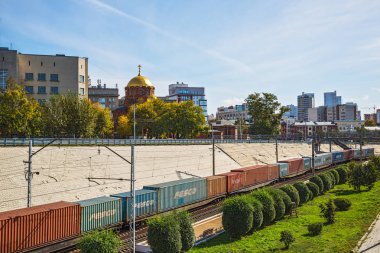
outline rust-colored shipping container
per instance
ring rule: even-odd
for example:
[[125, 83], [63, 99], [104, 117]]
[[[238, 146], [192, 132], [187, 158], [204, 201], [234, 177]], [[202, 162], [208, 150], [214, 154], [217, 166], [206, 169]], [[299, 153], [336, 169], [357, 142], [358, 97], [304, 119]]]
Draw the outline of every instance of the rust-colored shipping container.
[[229, 192], [233, 192], [243, 188], [246, 184], [246, 180], [245, 173], [237, 172], [226, 172], [228, 173], [217, 174], [220, 176], [226, 176], [227, 178], [227, 191]]
[[289, 172], [288, 174], [289, 176], [294, 175], [301, 173], [302, 173], [305, 171], [304, 166], [304, 162], [302, 158], [292, 158], [290, 159], [279, 161], [281, 163], [288, 163], [289, 165]]
[[243, 186], [250, 186], [262, 183], [268, 181], [268, 165], [253, 165], [255, 166], [251, 166], [232, 170], [232, 172], [238, 172], [245, 173], [246, 180], [245, 181], [245, 185]]
[[212, 176], [206, 177], [207, 181], [207, 189], [208, 193], [207, 194], [208, 198], [212, 198], [213, 197], [225, 194], [227, 191], [227, 177], [223, 175], [220, 175], [216, 176]]
[[277, 164], [269, 164], [268, 167], [268, 177], [269, 181], [271, 181], [278, 180], [279, 178], [279, 165]]
[[0, 213], [0, 252], [5, 253], [20, 252], [28, 249], [32, 249], [37, 247], [43, 245], [77, 236], [80, 234], [80, 204], [65, 202], [62, 201], [54, 203]]
[[354, 150], [344, 150], [343, 153], [344, 159], [345, 161], [349, 161], [353, 159], [354, 155]]

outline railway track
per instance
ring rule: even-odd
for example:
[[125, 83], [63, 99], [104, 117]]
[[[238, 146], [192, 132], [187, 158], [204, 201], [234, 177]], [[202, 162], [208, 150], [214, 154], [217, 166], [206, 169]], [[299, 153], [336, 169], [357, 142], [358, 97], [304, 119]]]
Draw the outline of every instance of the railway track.
[[[213, 201], [206, 205], [198, 207], [188, 210], [191, 214], [193, 221], [196, 222], [200, 221], [221, 213], [220, 208], [223, 201], [217, 201], [216, 203]], [[126, 229], [122, 229], [119, 231], [119, 235], [123, 242], [122, 250], [119, 251], [122, 253], [128, 253], [132, 252], [130, 231]], [[306, 181], [307, 180], [314, 175], [313, 173], [308, 172], [308, 173], [299, 175], [286, 180], [274, 183], [272, 186], [278, 188], [286, 184], [291, 184], [298, 181], [302, 180]], [[136, 243], [140, 243], [147, 240], [147, 232], [148, 228], [146, 224], [136, 230]], [[65, 253], [69, 252], [72, 253], [79, 253], [79, 250], [76, 249], [75, 245], [73, 245], [61, 250], [54, 252]], [[332, 166], [321, 169], [315, 171], [315, 175], [328, 171], [337, 167], [340, 164]], [[246, 194], [250, 192], [250, 191], [247, 192], [242, 192], [239, 194]], [[257, 189], [257, 188], [251, 189], [251, 191]]]

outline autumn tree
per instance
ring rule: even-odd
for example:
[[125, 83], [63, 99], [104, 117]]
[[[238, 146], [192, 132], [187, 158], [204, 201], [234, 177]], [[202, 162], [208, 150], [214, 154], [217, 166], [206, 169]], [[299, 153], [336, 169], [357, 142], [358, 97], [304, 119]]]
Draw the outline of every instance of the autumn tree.
[[131, 131], [129, 121], [126, 115], [123, 115], [119, 117], [118, 122], [117, 128], [116, 130], [119, 136], [120, 137], [125, 138], [129, 135], [131, 135]]
[[277, 98], [274, 94], [268, 93], [254, 93], [250, 94], [246, 100], [248, 108], [248, 112], [252, 119], [252, 124], [250, 128], [250, 133], [254, 135], [261, 134], [269, 135], [278, 134], [280, 121], [284, 113], [289, 110], [287, 107], [283, 106], [278, 102]]
[[376, 122], [372, 119], [367, 119], [366, 121], [365, 119], [364, 126], [376, 126]]
[[95, 136], [100, 137], [107, 137], [111, 136], [113, 132], [114, 124], [112, 119], [110, 110], [107, 108], [102, 108], [99, 103], [95, 103], [94, 105], [93, 103], [93, 108], [95, 111], [95, 127], [94, 132]]
[[0, 93], [0, 135], [4, 137], [21, 136], [38, 136], [41, 132], [41, 109], [38, 103], [34, 99], [28, 100], [24, 88], [20, 86], [11, 78], [7, 80], [7, 86], [6, 90]]

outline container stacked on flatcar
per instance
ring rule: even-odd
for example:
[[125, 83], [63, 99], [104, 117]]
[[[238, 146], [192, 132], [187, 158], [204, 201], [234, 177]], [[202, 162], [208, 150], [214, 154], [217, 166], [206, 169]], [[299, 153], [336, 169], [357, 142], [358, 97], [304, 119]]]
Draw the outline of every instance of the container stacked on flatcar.
[[343, 151], [333, 151], [332, 154], [332, 162], [333, 164], [337, 164], [341, 163], [345, 161], [344, 156], [344, 155]]
[[253, 165], [255, 166], [251, 166], [237, 169], [231, 170], [231, 172], [235, 172], [242, 173], [246, 179], [244, 185], [244, 187], [251, 186], [265, 182], [269, 180], [268, 167], [268, 165]]
[[354, 152], [351, 148], [350, 150], [343, 150], [344, 161], [351, 161], [354, 157]]
[[332, 163], [332, 154], [330, 153], [321, 153], [323, 154], [319, 154], [315, 155], [314, 160], [314, 168], [316, 169], [320, 169], [325, 168], [331, 165]]
[[288, 176], [289, 168], [289, 164], [287, 163], [277, 163], [279, 171], [279, 178], [284, 178]]
[[361, 149], [363, 150], [363, 156], [364, 158], [368, 158], [372, 156], [374, 156], [374, 148], [365, 148]]
[[79, 204], [66, 202], [61, 201], [54, 203], [26, 208], [0, 213], [0, 253], [20, 252], [32, 249], [42, 245], [60, 241], [78, 236], [80, 233], [80, 220], [81, 210]]
[[216, 175], [217, 176], [212, 176], [206, 177], [207, 183], [207, 192], [208, 190], [207, 198], [211, 198], [219, 196], [224, 195], [227, 193], [227, 178], [226, 176]]
[[292, 159], [288, 159], [279, 161], [281, 163], [288, 163], [289, 167], [288, 174], [287, 176], [294, 176], [305, 173], [306, 171], [304, 167], [304, 159], [300, 158], [290, 158]]
[[304, 170], [310, 170], [311, 168], [311, 158], [309, 157], [304, 157], [302, 158], [304, 162]]
[[157, 208], [158, 212], [161, 212], [176, 208], [196, 202], [203, 200], [207, 198], [207, 184], [206, 179], [202, 178], [188, 178], [190, 179], [185, 179], [146, 186], [142, 187], [147, 190], [153, 190], [157, 192]]
[[[151, 190], [142, 189], [135, 191], [135, 212], [136, 212], [135, 216], [141, 218], [155, 214], [157, 211], [157, 191]], [[132, 200], [132, 196], [131, 192], [126, 192], [110, 195], [116, 198], [120, 198], [122, 202], [121, 207], [122, 205], [122, 220], [125, 222], [129, 221], [132, 217], [132, 206], [131, 202]]]
[[116, 225], [122, 223], [121, 206], [121, 201], [119, 198], [107, 197], [100, 197], [76, 202], [81, 206], [81, 233], [97, 229]]
[[227, 184], [227, 192], [231, 193], [239, 190], [245, 187], [246, 183], [246, 173], [238, 172], [226, 172], [228, 173], [217, 174], [220, 176], [226, 176]]

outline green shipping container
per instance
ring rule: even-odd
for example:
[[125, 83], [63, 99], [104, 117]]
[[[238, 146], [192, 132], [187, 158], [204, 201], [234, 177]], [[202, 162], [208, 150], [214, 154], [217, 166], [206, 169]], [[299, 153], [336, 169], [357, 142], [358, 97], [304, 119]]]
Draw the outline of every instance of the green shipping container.
[[288, 175], [289, 165], [288, 163], [277, 163], [279, 166], [279, 174], [281, 178], [286, 177]]
[[161, 212], [196, 202], [207, 198], [207, 180], [203, 178], [188, 178], [190, 179], [185, 179], [174, 181], [153, 185], [143, 187], [144, 189], [157, 191], [158, 207], [158, 212]]
[[311, 169], [311, 158], [309, 157], [303, 157], [304, 165], [304, 169], [307, 170]]
[[76, 202], [81, 206], [81, 231], [82, 233], [100, 228], [107, 227], [118, 224], [122, 222], [122, 212], [121, 199], [112, 197], [100, 197]]

